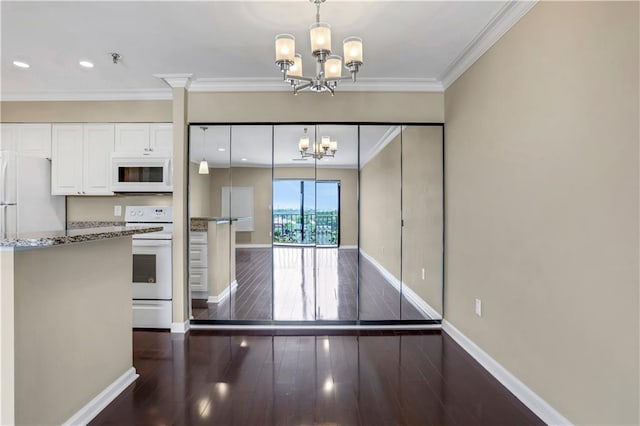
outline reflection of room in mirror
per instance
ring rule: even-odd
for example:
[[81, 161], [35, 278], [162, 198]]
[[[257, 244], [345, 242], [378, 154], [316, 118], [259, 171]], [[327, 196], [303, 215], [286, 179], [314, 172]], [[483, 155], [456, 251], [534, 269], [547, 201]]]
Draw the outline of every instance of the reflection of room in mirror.
[[[206, 144], [201, 140], [202, 134], [192, 128], [190, 135], [190, 218], [230, 219], [225, 225], [231, 230], [208, 245], [205, 252], [197, 243], [198, 233], [192, 231], [190, 263], [190, 282], [193, 318], [219, 320], [293, 321], [418, 320], [442, 318], [442, 127], [434, 126], [297, 124], [293, 125], [208, 125]], [[215, 272], [205, 274], [196, 256], [206, 257], [206, 267], [224, 262], [233, 267], [222, 268], [223, 280], [216, 278]], [[204, 156], [210, 168], [210, 175], [197, 175], [197, 167]], [[308, 146], [307, 152], [323, 152], [323, 137], [328, 155], [302, 155], [300, 148]]]

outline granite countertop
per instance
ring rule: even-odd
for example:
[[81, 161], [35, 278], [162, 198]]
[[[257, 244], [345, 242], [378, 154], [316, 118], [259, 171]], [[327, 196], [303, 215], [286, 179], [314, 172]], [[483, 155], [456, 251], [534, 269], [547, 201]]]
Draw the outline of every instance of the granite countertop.
[[19, 248], [23, 249], [48, 247], [52, 246], [107, 239], [128, 236], [136, 234], [155, 232], [163, 230], [162, 226], [150, 225], [141, 225], [137, 226], [109, 226], [75, 229], [69, 229], [60, 231], [40, 232], [10, 235], [0, 238], [0, 248]]
[[192, 217], [190, 220], [190, 231], [208, 231], [208, 222], [215, 222], [218, 224], [222, 224], [227, 223], [230, 221], [237, 221], [247, 219], [249, 219], [245, 217]]

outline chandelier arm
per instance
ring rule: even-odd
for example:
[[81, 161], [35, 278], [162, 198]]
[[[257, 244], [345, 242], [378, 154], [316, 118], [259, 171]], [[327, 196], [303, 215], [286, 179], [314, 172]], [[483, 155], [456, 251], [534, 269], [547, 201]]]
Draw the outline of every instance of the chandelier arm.
[[304, 76], [288, 76], [289, 80], [294, 81], [294, 80], [301, 81], [312, 82], [313, 80], [313, 78]]
[[294, 94], [296, 94], [300, 91], [305, 89], [309, 87], [311, 87], [312, 83], [310, 82], [303, 84], [294, 86]]

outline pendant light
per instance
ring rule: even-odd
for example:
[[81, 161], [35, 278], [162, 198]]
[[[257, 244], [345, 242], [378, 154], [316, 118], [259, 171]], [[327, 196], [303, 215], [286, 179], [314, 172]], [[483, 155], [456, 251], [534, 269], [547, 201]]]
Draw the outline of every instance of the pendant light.
[[208, 127], [202, 126], [201, 128], [203, 131], [203, 157], [200, 163], [199, 168], [199, 174], [209, 174], [209, 166], [207, 161], [205, 157], [205, 151], [206, 153], [205, 147], [206, 129], [207, 131]]

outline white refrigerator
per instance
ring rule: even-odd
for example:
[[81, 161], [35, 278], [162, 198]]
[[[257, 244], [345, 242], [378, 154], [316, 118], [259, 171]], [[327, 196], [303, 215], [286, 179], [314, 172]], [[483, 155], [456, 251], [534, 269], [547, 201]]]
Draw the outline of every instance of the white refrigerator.
[[55, 231], [65, 229], [66, 214], [65, 209], [65, 196], [51, 196], [51, 161], [43, 158], [23, 156], [12, 151], [0, 151], [0, 238], [5, 238], [10, 235], [44, 231]]

